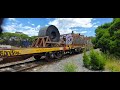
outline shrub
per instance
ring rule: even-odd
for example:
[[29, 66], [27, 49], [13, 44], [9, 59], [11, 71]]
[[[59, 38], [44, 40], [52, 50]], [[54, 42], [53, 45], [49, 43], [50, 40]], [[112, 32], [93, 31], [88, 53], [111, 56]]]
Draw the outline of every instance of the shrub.
[[83, 60], [84, 66], [87, 68], [89, 68], [90, 64], [90, 59], [88, 55], [87, 56], [86, 51], [84, 51]]
[[98, 53], [96, 50], [96, 52], [93, 50], [91, 50], [90, 53], [90, 60], [91, 62], [90, 63], [91, 69], [96, 70], [103, 70], [105, 65], [105, 60], [101, 53]]
[[67, 72], [76, 72], [77, 66], [75, 64], [71, 63], [67, 63], [64, 67], [64, 71]]

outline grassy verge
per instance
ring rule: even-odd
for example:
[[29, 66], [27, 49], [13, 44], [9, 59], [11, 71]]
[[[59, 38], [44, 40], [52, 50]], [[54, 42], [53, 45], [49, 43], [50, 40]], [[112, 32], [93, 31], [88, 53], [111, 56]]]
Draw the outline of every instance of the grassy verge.
[[114, 56], [106, 55], [106, 61], [105, 70], [107, 70], [113, 72], [120, 72], [120, 58], [115, 58]]
[[75, 64], [71, 63], [68, 63], [64, 65], [64, 71], [67, 72], [76, 72], [77, 66]]
[[83, 61], [84, 65], [86, 68], [96, 70], [96, 69], [99, 70], [103, 70], [113, 72], [120, 72], [120, 58], [116, 57], [113, 55], [107, 54], [103, 54], [103, 53], [99, 51], [97, 52], [93, 50], [91, 50], [89, 54], [86, 54], [84, 51]]

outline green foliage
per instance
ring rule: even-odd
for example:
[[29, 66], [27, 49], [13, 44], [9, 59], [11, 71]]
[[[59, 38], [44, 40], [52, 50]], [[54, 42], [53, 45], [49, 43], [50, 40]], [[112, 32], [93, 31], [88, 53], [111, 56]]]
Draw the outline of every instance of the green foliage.
[[119, 30], [120, 28], [120, 18], [115, 18], [114, 21], [114, 23], [110, 26], [109, 31], [111, 36], [113, 36], [115, 31]]
[[113, 21], [110, 23], [106, 23], [100, 26], [95, 30], [96, 36], [93, 40], [93, 42], [94, 46], [101, 49], [101, 51], [105, 52], [103, 53], [109, 52], [110, 54], [114, 54], [116, 56], [120, 56], [120, 18], [113, 18]]
[[67, 63], [64, 67], [64, 71], [67, 72], [76, 72], [77, 66], [75, 64], [71, 63]]
[[4, 41], [5, 40], [0, 40], [0, 43], [3, 43]]
[[0, 40], [0, 44], [3, 44], [15, 46], [22, 46], [22, 42], [20, 41], [26, 40], [31, 43], [33, 42], [36, 37], [37, 39], [37, 36], [35, 36], [29, 37], [28, 35], [21, 33], [13, 33], [5, 32], [1, 34]]
[[96, 41], [97, 42], [95, 37], [93, 37], [92, 36], [91, 41], [93, 45], [93, 48], [96, 49], [97, 47], [96, 43], [97, 45]]
[[96, 70], [103, 70], [105, 65], [105, 62], [104, 58], [101, 54], [96, 51], [96, 52], [93, 50], [91, 50], [90, 53], [90, 58], [91, 64], [90, 62], [91, 69]]
[[105, 66], [105, 60], [104, 56], [100, 53], [96, 51], [94, 51], [93, 49], [91, 50], [89, 55], [86, 55], [86, 52], [84, 52], [83, 59], [84, 66], [89, 69], [96, 70], [103, 70]]
[[120, 58], [118, 58], [112, 55], [106, 54], [104, 54], [104, 55], [106, 59], [105, 71], [106, 70], [108, 70], [112, 72], [120, 72]]
[[88, 68], [89, 68], [90, 64], [90, 59], [88, 55], [87, 55], [85, 50], [84, 49], [83, 61], [85, 67]]
[[103, 35], [98, 41], [98, 47], [102, 49], [103, 52], [107, 52], [105, 51], [109, 50], [109, 46], [110, 40], [109, 41], [110, 36], [108, 32], [106, 31]]
[[32, 42], [39, 36], [31, 36], [30, 38], [29, 36], [29, 41]]

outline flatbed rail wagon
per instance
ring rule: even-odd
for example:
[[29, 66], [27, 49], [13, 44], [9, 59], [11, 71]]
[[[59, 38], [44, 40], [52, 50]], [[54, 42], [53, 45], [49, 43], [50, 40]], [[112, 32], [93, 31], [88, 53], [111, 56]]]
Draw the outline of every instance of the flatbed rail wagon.
[[12, 62], [21, 61], [33, 56], [37, 60], [41, 60], [39, 59], [43, 56], [45, 56], [45, 60], [50, 61], [51, 59], [58, 58], [56, 59], [62, 58], [62, 56], [68, 53], [71, 54], [78, 53], [82, 52], [84, 48], [85, 48], [87, 44], [88, 38], [86, 38], [82, 35], [78, 34], [74, 34], [73, 32], [69, 34], [60, 35], [59, 31], [58, 30], [54, 25], [50, 25], [50, 26], [43, 28], [40, 29], [38, 36], [37, 40], [36, 38], [35, 40], [30, 47], [26, 48], [18, 48], [4, 49], [0, 49], [0, 64], [3, 64]]

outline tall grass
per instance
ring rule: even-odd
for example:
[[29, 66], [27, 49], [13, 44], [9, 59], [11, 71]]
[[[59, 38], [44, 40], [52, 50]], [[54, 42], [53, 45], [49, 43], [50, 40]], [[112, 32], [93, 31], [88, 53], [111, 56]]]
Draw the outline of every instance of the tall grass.
[[106, 70], [113, 72], [120, 72], [120, 58], [116, 57], [112, 55], [106, 54], [104, 54], [105, 58], [106, 58], [106, 62], [105, 69]]
[[77, 70], [77, 66], [73, 63], [68, 63], [64, 65], [64, 71], [67, 72], [76, 72]]

